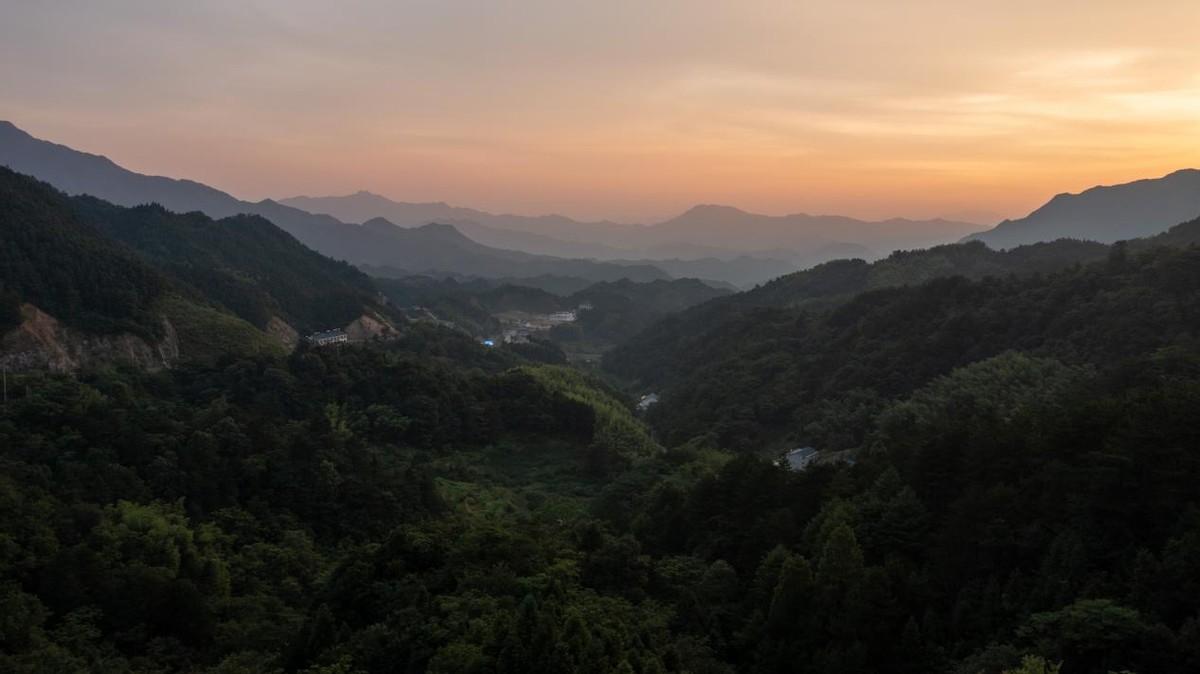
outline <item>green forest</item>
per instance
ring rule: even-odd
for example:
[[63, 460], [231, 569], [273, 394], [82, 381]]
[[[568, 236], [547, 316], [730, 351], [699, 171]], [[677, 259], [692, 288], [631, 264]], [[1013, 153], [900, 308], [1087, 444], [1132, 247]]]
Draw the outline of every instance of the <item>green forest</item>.
[[162, 336], [162, 324], [154, 314], [154, 305], [164, 294], [169, 283], [163, 274], [132, 252], [105, 236], [83, 220], [68, 198], [43, 183], [0, 166], [0, 255], [0, 336], [21, 322], [20, 302], [29, 302], [63, 320], [93, 332], [127, 331], [152, 339]]
[[[24, 301], [91, 335], [127, 331], [156, 339], [167, 317], [194, 347], [160, 370], [99, 361], [72, 373], [6, 372], [0, 412], [0, 672], [292, 674], [458, 673], [750, 673], [1141, 674], [1200, 671], [1200, 220], [1157, 237], [1109, 246], [1065, 240], [998, 252], [976, 243], [897, 253], [879, 262], [835, 261], [732, 296], [692, 281], [601, 284], [563, 298], [535, 289], [416, 279], [380, 282], [306, 249], [262, 219], [172, 214], [154, 205], [125, 210], [0, 170], [0, 330], [17, 326]], [[578, 329], [621, 344], [604, 357], [602, 373], [572, 369], [555, 341], [487, 348], [465, 331], [399, 319], [410, 302], [441, 307], [485, 327], [497, 307], [569, 308], [587, 300], [598, 308]], [[398, 319], [393, 339], [288, 350], [260, 339], [271, 316], [314, 328], [369, 312]], [[822, 458], [801, 472], [775, 464], [783, 450], [813, 446]], [[662, 401], [639, 413], [635, 396], [653, 389]]]
[[[778, 281], [757, 291], [704, 304], [660, 322], [605, 356], [607, 371], [667, 393], [669, 403], [655, 409], [655, 425], [670, 445], [714, 432], [723, 447], [745, 451], [791, 442], [815, 442], [825, 448], [846, 449], [845, 441], [827, 437], [813, 425], [827, 424], [831, 408], [870, 410], [954, 369], [1011, 350], [1106, 368], [1125, 357], [1143, 355], [1174, 345], [1193, 346], [1200, 330], [1200, 250], [1190, 243], [1200, 240], [1200, 220], [1176, 228], [1175, 235], [1189, 246], [1115, 244], [1101, 261], [1064, 266], [1057, 271], [971, 278], [961, 274], [847, 294], [843, 288], [863, 284], [892, 259], [871, 265], [858, 261], [834, 262]], [[846, 421], [861, 425], [862, 417]]]
[[1188, 671], [1200, 665], [1200, 511], [1196, 505], [1200, 354], [1183, 346], [1099, 368], [1008, 352], [955, 370], [868, 414], [856, 462], [791, 473], [749, 454], [723, 452], [710, 436], [665, 450], [646, 435], [619, 394], [576, 373], [479, 350], [472, 366], [395, 347], [358, 347], [188, 365], [157, 373], [111, 367], [72, 376], [24, 375], [0, 415], [1, 578], [0, 669], [16, 672], [538, 672], [1017, 671], [1024, 657], [1062, 664], [1063, 672]]
[[260, 329], [266, 328], [272, 318], [280, 318], [304, 333], [344, 325], [370, 310], [378, 310], [373, 280], [347, 263], [333, 261], [313, 251], [259, 216], [239, 216], [214, 220], [200, 213], [174, 214], [156, 205], [124, 208], [87, 196], [75, 198], [74, 205], [88, 222], [144, 255], [153, 264], [158, 265], [193, 295], [209, 299]]
[[371, 278], [351, 266], [319, 255], [261, 217], [239, 216], [214, 220], [200, 213], [174, 214], [154, 204], [125, 209], [88, 196], [69, 197], [48, 185], [0, 166], [0, 336], [21, 324], [20, 303], [28, 302], [68, 325], [92, 334], [132, 333], [152, 342], [164, 336], [164, 316], [190, 337], [189, 351], [215, 356], [224, 352], [220, 345], [260, 352], [272, 339], [263, 333], [277, 320], [300, 334], [344, 325], [365, 314], [387, 322], [403, 315], [384, 301]]

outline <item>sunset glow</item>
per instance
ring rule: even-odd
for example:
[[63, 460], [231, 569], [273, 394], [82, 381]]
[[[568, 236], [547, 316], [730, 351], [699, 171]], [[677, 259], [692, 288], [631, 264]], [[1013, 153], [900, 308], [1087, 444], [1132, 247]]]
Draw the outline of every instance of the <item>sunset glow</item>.
[[553, 0], [399, 2], [16, 3], [0, 26], [0, 115], [34, 134], [111, 158], [136, 171], [196, 179], [249, 199], [370, 190], [399, 200], [449, 202], [487, 210], [643, 221], [666, 218], [696, 203], [722, 203], [764, 213], [837, 213], [860, 217], [959, 217], [984, 221], [1023, 215], [1056, 193], [1159, 175], [1200, 164], [1200, 2], [1059, 2], [958, 2], [831, 2], [690, 0], [582, 2]]

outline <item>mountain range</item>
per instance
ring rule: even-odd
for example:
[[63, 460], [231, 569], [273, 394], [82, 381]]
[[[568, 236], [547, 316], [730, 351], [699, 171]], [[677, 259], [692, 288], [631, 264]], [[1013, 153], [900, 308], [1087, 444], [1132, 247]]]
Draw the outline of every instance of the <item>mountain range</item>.
[[1085, 239], [1107, 243], [1158, 234], [1181, 222], [1200, 216], [1200, 169], [1183, 169], [1156, 179], [1147, 179], [1111, 186], [1097, 186], [1076, 194], [1059, 194], [1024, 218], [1003, 221], [993, 229], [968, 236], [967, 240], [980, 240], [995, 248], [1005, 248], [1060, 238]]
[[[107, 158], [38, 139], [7, 122], [0, 122], [0, 164], [43, 180], [70, 194], [89, 194], [126, 207], [155, 202], [174, 212], [199, 211], [217, 219], [243, 213], [264, 217], [315, 250], [335, 258], [384, 270], [386, 274], [435, 273], [514, 279], [547, 274], [579, 278], [589, 282], [693, 277], [746, 287], [847, 252], [846, 245], [825, 245], [804, 255], [782, 249], [748, 252], [720, 247], [722, 238], [710, 236], [708, 242], [685, 242], [686, 215], [660, 227], [606, 223], [580, 223], [560, 216], [530, 217], [508, 215], [500, 216], [438, 204], [400, 204], [366, 193], [336, 199], [247, 202], [196, 181], [144, 175], [125, 169]], [[432, 223], [452, 226], [467, 236], [452, 236], [445, 227], [427, 228]], [[866, 248], [851, 247], [849, 251], [869, 258], [874, 254]], [[336, 215], [297, 208], [297, 203], [315, 211], [336, 210]]]
[[378, 218], [363, 226], [346, 223], [328, 215], [310, 213], [269, 199], [257, 202], [242, 201], [222, 191], [193, 181], [144, 175], [125, 169], [105, 157], [82, 152], [33, 137], [10, 123], [0, 121], [0, 164], [40, 179], [69, 194], [88, 194], [125, 207], [153, 203], [178, 213], [198, 211], [216, 219], [241, 214], [258, 215], [270, 221], [309, 247], [331, 257], [357, 264], [387, 268], [396, 273], [444, 272], [467, 275], [521, 277], [551, 274], [598, 282], [627, 278], [638, 281], [669, 277], [668, 273], [641, 263], [621, 264], [583, 259], [569, 259], [491, 248], [453, 232], [451, 226], [397, 228]]
[[1023, 218], [1005, 221], [984, 232], [975, 224], [946, 220], [915, 221], [903, 219], [869, 222], [838, 216], [787, 215], [765, 216], [722, 205], [699, 205], [672, 219], [649, 226], [625, 225], [606, 222], [577, 222], [561, 216], [530, 217], [492, 214], [435, 203], [419, 204], [398, 202], [367, 192], [340, 197], [296, 197], [280, 200], [299, 209], [346, 218], [384, 216], [401, 226], [413, 226], [431, 218], [454, 224], [472, 237], [492, 245], [551, 253], [557, 246], [596, 258], [645, 259], [674, 274], [661, 258], [732, 260], [740, 256], [752, 261], [778, 260], [802, 268], [840, 258], [878, 259], [895, 249], [915, 249], [962, 240], [978, 240], [999, 249], [1065, 238], [1088, 240], [1105, 243], [1156, 235], [1177, 224], [1200, 216], [1200, 169], [1182, 169], [1162, 177], [1109, 186], [1097, 186], [1076, 194], [1061, 193]]
[[922, 248], [962, 240], [979, 240], [996, 249], [1066, 237], [1106, 242], [1156, 234], [1200, 213], [1200, 171], [1187, 169], [1159, 178], [1057, 196], [1023, 219], [1005, 221], [987, 232], [978, 232], [979, 225], [958, 221], [893, 219], [871, 222], [840, 216], [797, 214], [771, 217], [721, 205], [700, 205], [666, 221], [648, 225], [577, 221], [563, 216], [498, 215], [439, 203], [401, 203], [366, 191], [339, 197], [296, 197], [248, 202], [198, 182], [134, 173], [105, 158], [35, 138], [8, 122], [0, 122], [0, 164], [39, 178], [70, 194], [89, 194], [125, 207], [154, 202], [174, 212], [200, 211], [216, 219], [244, 213], [263, 217], [318, 252], [394, 278], [414, 273], [461, 278], [504, 278], [512, 281], [543, 276], [577, 280], [576, 287], [628, 278], [635, 281], [691, 277], [746, 288], [837, 258], [881, 259], [893, 250]]
[[676, 217], [649, 226], [606, 222], [583, 222], [557, 215], [541, 216], [498, 215], [440, 203], [402, 203], [364, 190], [352, 195], [328, 197], [290, 197], [279, 202], [314, 213], [326, 214], [345, 221], [360, 221], [381, 216], [400, 226], [411, 227], [430, 222], [453, 224], [476, 241], [503, 248], [513, 248], [553, 255], [580, 255], [601, 259], [673, 259], [684, 260], [749, 258], [755, 260], [777, 260], [805, 267], [850, 253], [873, 258], [899, 247], [911, 248], [951, 242], [980, 228], [975, 224], [942, 220], [916, 221], [903, 219], [869, 222], [841, 216], [816, 216], [804, 214], [773, 216], [750, 213], [730, 206], [698, 205]]
[[[242, 213], [263, 216], [317, 251], [348, 262], [420, 272], [436, 271], [470, 275], [519, 277], [550, 272], [595, 281], [617, 280], [620, 270], [604, 266], [604, 260], [619, 265], [656, 266], [673, 276], [712, 279], [746, 287], [800, 268], [847, 255], [874, 258], [898, 247], [909, 248], [953, 241], [978, 229], [978, 225], [943, 220], [917, 221], [896, 219], [873, 223], [839, 216], [769, 216], [750, 213], [726, 206], [700, 205], [676, 217], [650, 226], [605, 222], [582, 222], [561, 216], [496, 215], [439, 203], [401, 203], [365, 191], [342, 197], [296, 197], [280, 200], [244, 201], [199, 182], [133, 173], [107, 158], [35, 138], [9, 122], [0, 122], [0, 163], [43, 180], [70, 194], [90, 194], [126, 207], [153, 202], [175, 212], [200, 211], [216, 219]], [[534, 269], [504, 263], [514, 256], [500, 251], [518, 251], [542, 257]], [[453, 244], [442, 234], [421, 229], [431, 223], [451, 225], [466, 235]], [[382, 232], [377, 217], [415, 233]], [[463, 251], [461, 258], [446, 253], [466, 240], [479, 244]], [[437, 259], [436, 269], [420, 262]], [[376, 227], [349, 225], [373, 221]], [[481, 256], [492, 260], [480, 267]]]
[[[412, 228], [400, 228], [383, 218], [374, 218], [365, 222], [358, 228], [364, 232], [363, 243], [369, 238], [374, 248], [351, 248], [343, 242], [341, 248], [344, 257], [371, 265], [381, 276], [398, 277], [413, 274], [435, 274], [446, 271], [469, 274], [486, 278], [509, 277], [519, 278], [546, 275], [575, 276], [598, 282], [628, 278], [637, 282], [670, 278], [666, 272], [652, 264], [618, 263], [578, 259], [573, 260], [529, 253], [522, 251], [491, 248], [470, 239], [452, 225], [432, 223]], [[330, 249], [337, 244], [329, 242]]]

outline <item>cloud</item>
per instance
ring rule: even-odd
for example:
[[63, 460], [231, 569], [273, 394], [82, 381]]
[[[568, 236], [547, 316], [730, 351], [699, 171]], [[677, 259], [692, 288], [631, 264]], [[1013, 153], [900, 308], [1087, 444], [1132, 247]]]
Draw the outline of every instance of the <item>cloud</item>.
[[40, 134], [155, 172], [194, 177], [251, 198], [301, 192], [344, 192], [366, 187], [398, 197], [456, 202], [512, 211], [557, 210], [589, 217], [664, 214], [689, 202], [727, 201], [758, 210], [841, 212], [865, 216], [924, 215], [981, 208], [1013, 215], [1060, 190], [1156, 174], [1200, 162], [1200, 84], [1193, 66], [1200, 61], [1200, 2], [1167, 0], [1148, 7], [1110, 0], [1048, 4], [1031, 0], [965, 3], [946, 0], [835, 2], [696, 0], [575, 2], [561, 0], [255, 1], [190, 3], [65, 1], [15, 4], [0, 27], [0, 58], [12, 66], [0, 72], [6, 116]]

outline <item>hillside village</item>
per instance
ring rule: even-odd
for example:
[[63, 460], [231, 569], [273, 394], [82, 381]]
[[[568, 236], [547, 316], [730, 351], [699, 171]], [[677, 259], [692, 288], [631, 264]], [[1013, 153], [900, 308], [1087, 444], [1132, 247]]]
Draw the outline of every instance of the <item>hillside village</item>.
[[541, 333], [545, 333], [558, 326], [574, 323], [578, 320], [578, 313], [594, 309], [593, 304], [584, 302], [580, 304], [576, 309], [546, 313], [532, 313], [520, 311], [510, 311], [494, 314], [504, 326], [500, 333], [489, 336], [480, 341], [486, 345], [528, 343], [530, 337]]

